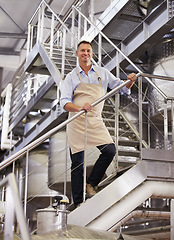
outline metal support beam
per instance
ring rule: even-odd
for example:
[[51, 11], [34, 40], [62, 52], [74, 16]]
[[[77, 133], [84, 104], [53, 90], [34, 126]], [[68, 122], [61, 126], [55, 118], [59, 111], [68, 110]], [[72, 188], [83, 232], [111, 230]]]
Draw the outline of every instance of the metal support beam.
[[12, 55], [19, 56], [20, 54], [20, 52], [18, 51], [16, 51], [12, 48], [2, 48], [1, 46], [0, 51], [0, 55]]
[[0, 32], [0, 38], [7, 38], [22, 39], [27, 39], [27, 34], [23, 33], [14, 33]]
[[[152, 43], [155, 45], [159, 40], [159, 39], [163, 37], [165, 33], [169, 32], [173, 27], [174, 23], [174, 17], [173, 17], [169, 19], [168, 16], [168, 11], [166, 3], [166, 1], [164, 1], [160, 6], [153, 11], [150, 15], [146, 17], [144, 21], [137, 26], [134, 31], [131, 32], [120, 44], [122, 51], [131, 59], [135, 59], [139, 57], [142, 53], [142, 52], [147, 50], [148, 46], [150, 48], [152, 47]], [[105, 66], [108, 70], [112, 71], [115, 67], [115, 62], [116, 57], [113, 57], [111, 61], [108, 62]], [[124, 68], [129, 64], [126, 59], [121, 59], [120, 57], [120, 63], [122, 67], [123, 68]], [[124, 46], [124, 49], [121, 47]]]

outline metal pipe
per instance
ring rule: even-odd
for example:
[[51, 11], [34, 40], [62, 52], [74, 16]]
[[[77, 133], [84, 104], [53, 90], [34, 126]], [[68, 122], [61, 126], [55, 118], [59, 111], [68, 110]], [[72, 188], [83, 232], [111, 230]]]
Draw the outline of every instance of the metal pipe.
[[162, 211], [158, 211], [142, 210], [136, 210], [130, 213], [124, 218], [119, 222], [113, 226], [113, 227], [108, 230], [114, 232], [118, 227], [119, 227], [123, 225], [132, 218], [151, 218], [166, 219], [170, 219], [171, 214], [170, 212]]
[[5, 102], [3, 116], [2, 125], [1, 142], [1, 149], [5, 149], [10, 148], [11, 143], [14, 144], [15, 144], [15, 141], [11, 141], [8, 137], [9, 126], [9, 122], [10, 106], [11, 102], [12, 88], [12, 83], [9, 83], [3, 92], [2, 91], [1, 97], [5, 97]]

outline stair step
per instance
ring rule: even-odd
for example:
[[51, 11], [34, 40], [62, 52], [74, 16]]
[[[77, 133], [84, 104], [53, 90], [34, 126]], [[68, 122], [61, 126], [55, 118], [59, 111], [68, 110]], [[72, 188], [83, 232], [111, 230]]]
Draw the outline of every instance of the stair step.
[[[65, 55], [65, 63], [76, 66], [76, 59], [72, 57], [73, 56], [67, 57]], [[59, 56], [55, 55], [57, 56], [52, 56], [51, 59], [56, 62], [61, 63], [62, 63], [62, 59], [61, 56]]]
[[[129, 130], [125, 130], [121, 128], [119, 128], [119, 135], [121, 136], [128, 137], [132, 137], [130, 138], [134, 137], [135, 133], [134, 135], [134, 132], [128, 129]], [[107, 128], [112, 136], [113, 134], [114, 136], [115, 130], [115, 128], [111, 127], [107, 127]]]
[[[105, 118], [103, 118], [103, 120], [106, 126], [109, 127], [115, 127], [115, 119]], [[119, 121], [119, 126], [120, 128], [124, 128], [128, 129], [128, 127], [127, 123], [123, 122], [124, 121]]]
[[[72, 70], [76, 65], [68, 64], [65, 62], [65, 68], [68, 69]], [[58, 68], [62, 68], [62, 63], [60, 62], [54, 61], [54, 62]]]
[[128, 156], [135, 157], [139, 157], [140, 153], [139, 151], [135, 151], [125, 150], [118, 150], [118, 155], [121, 156]]
[[[62, 46], [53, 45], [53, 50], [60, 50], [58, 51], [62, 50]], [[67, 47], [66, 45], [65, 49], [66, 51], [70, 51], [74, 52], [72, 48], [71, 47]], [[50, 45], [45, 43], [44, 42], [44, 46], [46, 49], [50, 49]]]
[[139, 145], [139, 141], [131, 140], [127, 139], [129, 140], [119, 140], [118, 144], [122, 146], [126, 146], [137, 147]]

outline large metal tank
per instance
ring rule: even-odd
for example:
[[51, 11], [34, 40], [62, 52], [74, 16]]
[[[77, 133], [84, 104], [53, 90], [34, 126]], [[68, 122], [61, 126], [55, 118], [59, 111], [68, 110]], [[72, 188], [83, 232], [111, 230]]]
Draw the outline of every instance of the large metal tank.
[[[155, 75], [163, 76], [172, 77], [174, 78], [173, 66], [174, 64], [174, 56], [169, 56], [169, 57], [161, 59], [154, 65], [154, 69], [152, 74]], [[164, 94], [168, 97], [173, 97], [174, 85], [174, 81], [163, 80], [159, 79], [152, 79], [156, 86], [157, 85], [159, 89], [161, 89]], [[154, 114], [163, 110], [164, 108], [164, 99], [161, 94], [156, 91], [158, 90], [152, 89], [151, 95], [150, 96], [152, 101], [156, 107], [155, 106], [153, 110], [153, 114]], [[169, 110], [170, 106], [168, 103], [168, 108]]]
[[[48, 183], [51, 189], [53, 189], [59, 191], [63, 193], [64, 191], [64, 186], [65, 178], [67, 181], [67, 185], [68, 191], [69, 193], [70, 183], [70, 158], [67, 150], [66, 149], [66, 134], [65, 130], [62, 130], [50, 137], [49, 144], [49, 153], [48, 172]], [[66, 158], [67, 160], [67, 166], [66, 163]]]
[[[29, 172], [28, 177], [28, 188], [27, 192], [28, 194], [28, 198], [35, 197], [55, 196], [58, 194], [57, 192], [50, 189], [48, 183], [48, 143], [43, 143], [43, 144], [39, 146], [35, 149], [30, 152], [29, 151], [29, 156], [28, 163], [29, 161], [28, 172]], [[25, 167], [25, 162], [24, 165]]]
[[[33, 150], [29, 152], [28, 159], [28, 187], [27, 192], [28, 198], [50, 196], [56, 196], [58, 193], [50, 189], [48, 185], [48, 150], [49, 140], [47, 140], [39, 146]], [[40, 120], [41, 116], [39, 112], [31, 112], [28, 117], [26, 121], [24, 132], [26, 133], [31, 130], [32, 127]], [[25, 156], [23, 163], [23, 167], [24, 175], [27, 173], [25, 173], [26, 167], [26, 158]]]
[[[174, 77], [173, 67], [174, 61], [174, 33], [173, 31], [164, 36], [161, 42], [153, 48], [153, 52], [152, 56], [153, 62], [153, 69], [152, 74], [161, 76]], [[164, 149], [164, 107], [166, 107], [166, 102], [165, 104], [164, 99], [160, 93], [155, 89], [151, 87], [149, 94], [150, 104], [150, 108], [151, 112], [150, 115], [151, 119], [154, 124], [158, 129], [158, 132], [151, 124], [151, 148], [159, 148]], [[153, 79], [153, 81], [157, 86], [168, 98], [173, 97], [174, 87], [174, 81], [170, 81], [157, 79]], [[171, 127], [170, 129], [171, 121], [171, 104], [168, 100], [167, 105], [167, 109], [169, 129], [168, 142], [168, 149], [172, 149], [171, 138]]]

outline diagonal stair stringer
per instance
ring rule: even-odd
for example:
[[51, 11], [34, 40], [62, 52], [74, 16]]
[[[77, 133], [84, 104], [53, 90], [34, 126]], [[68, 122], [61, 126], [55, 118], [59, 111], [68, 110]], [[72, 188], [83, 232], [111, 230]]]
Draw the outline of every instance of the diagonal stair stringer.
[[58, 87], [62, 79], [60, 71], [59, 71], [54, 62], [50, 57], [48, 53], [43, 44], [41, 44], [37, 43], [33, 48], [27, 57], [24, 69], [26, 72], [39, 73], [43, 74], [50, 75], [52, 76]]

